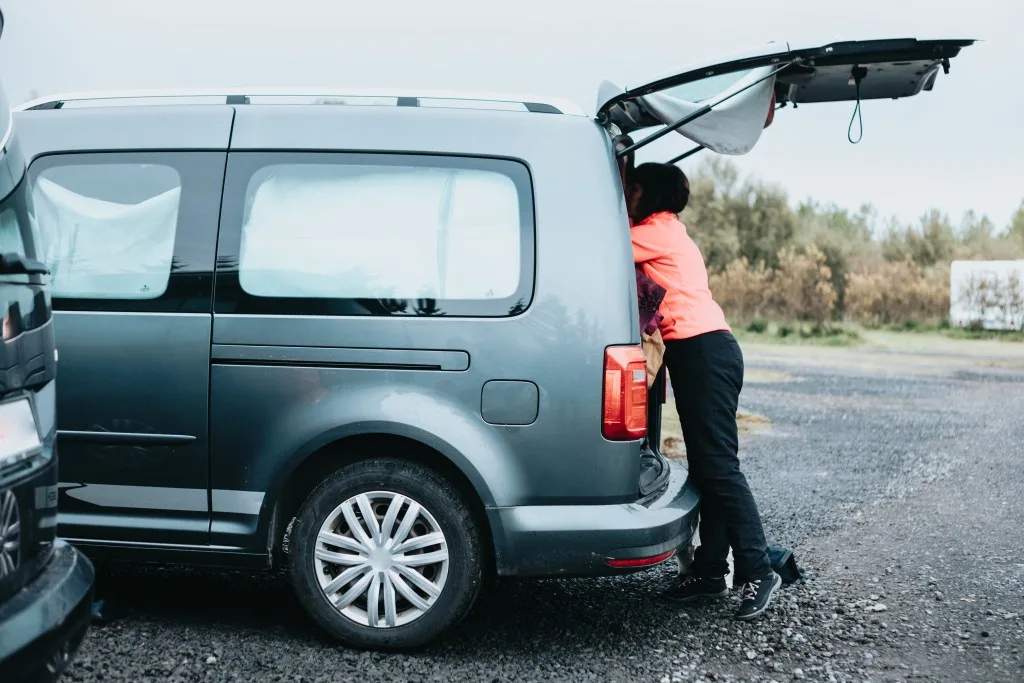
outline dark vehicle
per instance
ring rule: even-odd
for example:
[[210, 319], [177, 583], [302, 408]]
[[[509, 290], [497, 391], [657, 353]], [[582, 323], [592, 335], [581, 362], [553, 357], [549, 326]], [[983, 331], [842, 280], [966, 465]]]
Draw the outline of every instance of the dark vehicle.
[[[55, 379], [57, 359], [49, 294], [44, 266], [38, 259], [31, 195], [7, 97], [0, 85], [0, 305], [4, 306], [0, 347], [0, 682], [56, 680], [72, 657], [88, 628], [94, 570], [88, 559], [70, 545], [56, 538], [58, 489]], [[3, 29], [3, 18], [0, 14], [0, 35]]]
[[752, 55], [677, 72], [634, 90], [603, 86], [597, 121], [563, 101], [438, 93], [113, 93], [45, 98], [24, 105], [15, 117], [26, 146], [62, 346], [59, 438], [62, 452], [60, 532], [91, 554], [124, 560], [288, 567], [297, 596], [317, 622], [345, 643], [365, 647], [407, 647], [427, 642], [466, 615], [487, 576], [573, 576], [623, 573], [658, 564], [689, 548], [700, 499], [682, 466], [657, 454], [664, 385], [647, 388], [628, 224], [613, 138], [652, 127], [678, 131], [712, 151], [739, 154], [753, 148], [774, 105], [908, 96], [931, 88], [937, 72], [968, 42], [896, 40], [793, 49], [776, 45]]

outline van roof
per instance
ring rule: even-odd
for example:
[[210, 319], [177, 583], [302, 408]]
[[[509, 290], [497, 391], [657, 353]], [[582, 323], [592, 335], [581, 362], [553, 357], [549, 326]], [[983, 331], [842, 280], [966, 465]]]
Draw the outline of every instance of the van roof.
[[116, 106], [217, 104], [224, 105], [268, 104], [325, 104], [359, 106], [364, 105], [495, 110], [583, 116], [588, 116], [578, 105], [569, 100], [528, 95], [480, 92], [436, 91], [412, 91], [397, 89], [277, 88], [221, 88], [209, 90], [145, 90], [75, 93], [62, 94], [35, 99], [16, 107], [17, 111]]

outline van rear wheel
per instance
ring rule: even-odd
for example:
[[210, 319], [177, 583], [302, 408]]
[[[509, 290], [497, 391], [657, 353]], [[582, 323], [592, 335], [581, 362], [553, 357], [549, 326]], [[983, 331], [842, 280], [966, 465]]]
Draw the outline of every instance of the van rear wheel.
[[376, 649], [401, 649], [421, 646], [440, 635], [467, 615], [478, 595], [482, 584], [482, 564], [479, 534], [468, 506], [451, 484], [431, 470], [418, 464], [390, 459], [372, 459], [342, 468], [316, 487], [301, 506], [293, 532], [289, 557], [291, 582], [301, 603], [320, 625], [347, 646]]

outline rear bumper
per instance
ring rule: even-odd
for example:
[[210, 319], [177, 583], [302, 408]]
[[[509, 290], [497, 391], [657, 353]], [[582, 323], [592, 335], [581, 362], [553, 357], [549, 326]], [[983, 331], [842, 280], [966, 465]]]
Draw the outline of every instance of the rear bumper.
[[615, 569], [607, 564], [608, 559], [649, 558], [682, 547], [690, 542], [696, 530], [700, 497], [683, 467], [673, 464], [667, 486], [652, 502], [609, 505], [527, 506], [496, 508], [487, 510], [495, 542], [498, 574], [505, 576], [588, 576], [618, 574], [628, 570]]
[[90, 624], [94, 570], [91, 564], [81, 553], [65, 542], [57, 540], [51, 560], [34, 580], [0, 606], [0, 665], [4, 683], [55, 681], [74, 655]]

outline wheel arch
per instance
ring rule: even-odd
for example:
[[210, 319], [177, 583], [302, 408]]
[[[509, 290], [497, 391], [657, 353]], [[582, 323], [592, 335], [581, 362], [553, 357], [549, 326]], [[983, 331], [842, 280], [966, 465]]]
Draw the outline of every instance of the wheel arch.
[[378, 425], [374, 428], [353, 433], [329, 435], [311, 444], [280, 472], [263, 511], [263, 528], [272, 565], [283, 564], [287, 536], [301, 505], [317, 485], [333, 472], [358, 461], [383, 457], [416, 463], [429, 468], [444, 477], [456, 490], [466, 503], [479, 531], [481, 545], [484, 550], [485, 571], [493, 572], [496, 565], [496, 547], [486, 508], [494, 504], [491, 492], [476, 468], [457, 451], [454, 458], [450, 446], [429, 435]]

